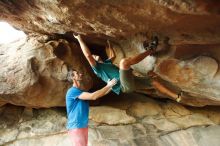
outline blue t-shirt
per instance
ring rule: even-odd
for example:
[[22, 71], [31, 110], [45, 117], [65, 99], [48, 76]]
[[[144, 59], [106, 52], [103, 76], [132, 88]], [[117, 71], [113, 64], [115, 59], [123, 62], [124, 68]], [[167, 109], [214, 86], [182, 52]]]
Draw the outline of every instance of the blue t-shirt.
[[88, 122], [89, 108], [89, 102], [85, 100], [82, 100], [78, 98], [83, 91], [75, 87], [70, 87], [72, 88], [69, 88], [66, 94], [66, 100], [67, 118], [68, 118], [67, 125], [67, 129], [85, 128], [88, 126]]
[[118, 82], [117, 83], [117, 84], [113, 86], [112, 90], [117, 94], [119, 95], [120, 93], [120, 89], [121, 89], [120, 85], [119, 68], [113, 64], [112, 63], [110, 59], [105, 60], [103, 63], [96, 62], [96, 66], [93, 66], [92, 68], [95, 74], [105, 82], [107, 83], [109, 79], [110, 80], [114, 78], [116, 78]]

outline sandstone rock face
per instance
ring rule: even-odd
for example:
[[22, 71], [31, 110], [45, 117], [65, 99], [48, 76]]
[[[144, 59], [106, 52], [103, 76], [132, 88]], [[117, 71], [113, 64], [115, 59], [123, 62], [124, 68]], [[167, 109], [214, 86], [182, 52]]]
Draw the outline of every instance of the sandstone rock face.
[[[166, 43], [167, 47], [167, 51], [156, 56], [157, 60], [147, 58], [140, 63], [132, 67], [135, 71], [144, 75], [154, 67], [154, 71], [158, 74], [165, 85], [169, 86], [178, 93], [181, 89], [184, 93], [182, 103], [193, 106], [220, 105], [219, 92], [219, 81], [220, 75], [218, 65], [220, 53], [219, 51], [220, 33], [220, 13], [219, 2], [215, 0], [211, 1], [193, 0], [188, 1], [182, 0], [146, 0], [136, 1], [132, 0], [115, 2], [106, 0], [102, 1], [79, 0], [75, 1], [48, 1], [44, 0], [38, 1], [0, 1], [0, 19], [8, 22], [17, 28], [29, 33], [48, 34], [46, 35], [56, 34], [60, 35], [75, 32], [86, 35], [85, 39], [90, 41], [90, 43], [105, 44], [106, 39], [110, 39], [114, 44], [117, 56], [114, 62], [117, 66], [123, 57], [129, 57], [144, 51], [142, 42], [154, 35], [159, 36], [160, 44], [163, 47], [165, 38], [170, 39]], [[57, 39], [53, 40], [58, 42], [44, 43], [37, 44], [36, 42], [31, 43], [34, 38], [23, 45], [21, 42], [18, 46], [26, 46], [30, 49], [37, 48], [37, 56], [33, 55], [30, 50], [27, 54], [23, 49], [17, 51], [18, 47], [11, 47], [16, 55], [9, 57], [6, 55], [1, 55], [1, 60], [7, 60], [5, 63], [10, 65], [10, 67], [4, 67], [2, 74], [6, 72], [8, 77], [2, 76], [2, 96], [0, 102], [0, 106], [8, 102], [13, 104], [20, 105], [42, 107], [47, 107], [46, 101], [40, 102], [42, 98], [46, 99], [53, 102], [50, 106], [59, 106], [64, 105], [64, 100], [60, 97], [64, 95], [68, 85], [63, 82], [66, 71], [66, 66], [71, 62], [69, 58], [73, 57], [76, 64], [80, 64], [83, 58], [80, 52], [73, 52], [73, 56], [69, 55], [68, 42], [60, 42]], [[85, 82], [88, 90], [91, 86], [91, 74], [88, 66], [80, 65], [76, 68], [82, 69], [86, 76]], [[159, 96], [165, 98], [171, 98], [156, 92], [149, 92], [154, 96]], [[34, 97], [32, 102], [25, 100], [30, 97]], [[55, 45], [54, 54], [49, 53]], [[13, 59], [17, 63], [11, 63], [7, 61]], [[45, 67], [41, 67], [42, 61], [46, 64]], [[56, 85], [62, 87], [55, 91]], [[5, 49], [3, 54], [10, 53]], [[40, 70], [37, 74], [32, 70]], [[40, 45], [44, 46], [48, 49], [43, 49]], [[14, 98], [19, 96], [19, 101]], [[51, 87], [45, 91], [45, 87]], [[25, 61], [23, 55], [27, 56]], [[29, 75], [24, 75], [27, 71]], [[43, 57], [40, 60], [38, 56]], [[46, 55], [44, 58], [41, 54]], [[2, 48], [10, 48], [5, 46]], [[73, 48], [78, 46], [70, 46]], [[56, 98], [59, 94], [60, 98]]]
[[[148, 145], [153, 146], [168, 146], [172, 145], [179, 146], [205, 146], [210, 144], [214, 146], [219, 146], [220, 116], [219, 117], [220, 112], [219, 108], [189, 108], [173, 102], [158, 102], [149, 98], [144, 97], [138, 94], [133, 94], [131, 95], [125, 95], [124, 97], [112, 99], [112, 102], [106, 101], [101, 102], [102, 106], [98, 106], [92, 107], [90, 111], [89, 134], [89, 146], [95, 146], [99, 145], [110, 146], [144, 146]], [[17, 145], [28, 146], [46, 146], [51, 145], [56, 146], [71, 145], [65, 126], [66, 122], [66, 113], [64, 108], [39, 109], [39, 110], [9, 105], [6, 105], [0, 108], [0, 113], [1, 117], [0, 122], [0, 145], [11, 146]], [[117, 120], [120, 114], [121, 115], [120, 120]], [[136, 119], [132, 121], [128, 119]]]
[[[219, 65], [220, 45], [171, 45], [169, 40], [166, 44], [162, 36], [158, 47], [163, 47], [167, 49], [159, 53], [153, 57], [147, 57], [139, 63], [132, 66], [134, 70], [144, 76], [147, 76], [148, 71], [153, 69], [160, 77], [160, 81], [166, 86], [177, 93], [181, 90], [183, 91], [183, 97], [181, 101], [182, 103], [193, 106], [218, 105], [220, 104], [219, 91], [220, 87], [219, 80]], [[113, 49], [117, 55], [115, 61], [114, 59], [114, 64], [118, 65], [121, 59], [127, 57], [131, 57], [145, 51], [142, 44], [143, 40], [148, 39], [143, 35], [138, 35], [119, 41], [118, 44], [113, 44]], [[166, 95], [160, 95], [162, 97]]]
[[[90, 111], [89, 138], [89, 146], [144, 146], [148, 145], [157, 146], [203, 146], [210, 145], [219, 146], [220, 116], [219, 108], [207, 107], [202, 109], [182, 106], [185, 105], [193, 106], [220, 105], [220, 72], [219, 68], [220, 56], [220, 2], [216, 0], [131, 0], [122, 1], [100, 0], [67, 0], [63, 1], [33, 0], [10, 1], [2, 0], [0, 4], [0, 20], [7, 21], [15, 27], [28, 33], [27, 39], [0, 46], [0, 125], [0, 145], [12, 146], [16, 145], [29, 146], [45, 146], [52, 145], [56, 146], [71, 145], [65, 126], [66, 116], [64, 109], [43, 109], [37, 110], [33, 108], [65, 106], [65, 93], [70, 85], [66, 80], [67, 71], [69, 67], [84, 73], [83, 88], [87, 90], [100, 85], [83, 56], [78, 44], [74, 43], [73, 38], [70, 34], [74, 31], [84, 35], [85, 41], [91, 44], [104, 46], [107, 39], [111, 42], [117, 56], [113, 63], [117, 66], [122, 58], [130, 57], [145, 51], [143, 47], [143, 41], [148, 40], [153, 35], [157, 35], [159, 39], [159, 47], [167, 49], [153, 56], [148, 57], [138, 64], [132, 66], [135, 76], [147, 76], [148, 71], [152, 70], [159, 75], [158, 81], [176, 93], [183, 90], [182, 105], [164, 99], [155, 101], [139, 94], [122, 94], [105, 102], [101, 102], [102, 106], [92, 107]], [[138, 92], [150, 94], [154, 98], [171, 98], [159, 92], [154, 88], [150, 87]], [[18, 107], [10, 105], [4, 105], [8, 103], [25, 107]], [[95, 50], [99, 53], [104, 50]]]
[[181, 101], [187, 103], [187, 104], [196, 105], [202, 105], [200, 106], [207, 104], [207, 103], [211, 105], [219, 105], [220, 98], [219, 97], [219, 84], [217, 79], [216, 81], [216, 76], [218, 76], [219, 69], [218, 66], [219, 66], [217, 60], [209, 56], [199, 56], [197, 57], [192, 59], [184, 60], [169, 59], [165, 60], [159, 64], [157, 69], [158, 69], [159, 74], [166, 80], [170, 82], [175, 86], [179, 87], [180, 88], [187, 93], [188, 91], [188, 95], [185, 95], [185, 101]]
[[51, 33], [63, 33], [71, 31], [79, 32], [85, 34], [100, 37], [108, 36], [115, 37], [126, 37], [137, 33], [144, 32], [158, 33], [171, 38], [173, 42], [182, 44], [183, 42], [188, 43], [218, 43], [220, 40], [220, 28], [218, 27], [220, 23], [219, 8], [219, 2], [215, 0], [211, 1], [195, 0], [186, 1], [184, 0], [145, 0], [137, 1], [133, 0], [123, 1], [113, 1], [103, 0], [105, 1], [84, 0], [70, 1], [72, 0], [60, 1], [49, 1], [45, 0], [37, 1], [21, 0], [23, 1], [0, 1], [0, 19], [8, 22], [20, 29], [28, 32]]
[[[184, 146], [192, 146], [190, 145], [199, 146], [203, 146], [210, 145], [217, 146], [219, 145], [217, 141], [219, 139], [217, 135], [219, 135], [219, 126], [210, 126], [208, 127], [196, 127], [190, 128], [186, 130], [182, 130], [177, 132], [174, 132], [164, 136], [161, 136], [161, 138], [164, 142], [164, 145]], [[203, 139], [206, 137], [212, 137], [211, 139], [207, 140]]]
[[[75, 44], [70, 44], [64, 40], [55, 41], [51, 41], [47, 43], [42, 43], [40, 42], [43, 38], [32, 37], [31, 39], [27, 40], [22, 40], [18, 42], [15, 42], [10, 45], [6, 46], [1, 46], [0, 49], [1, 54], [0, 61], [2, 62], [0, 66], [1, 69], [0, 74], [1, 74], [0, 81], [0, 100], [2, 104], [10, 103], [16, 105], [34, 107], [40, 107], [65, 106], [65, 94], [67, 89], [71, 86], [66, 80], [67, 70], [67, 66], [79, 71], [88, 73], [84, 77], [85, 82], [84, 88], [88, 89], [92, 86], [92, 82], [91, 77], [87, 68], [85, 64], [83, 66], [82, 62], [86, 62], [80, 56], [79, 48]], [[58, 53], [60, 55], [55, 55]]]
[[[136, 120], [132, 117], [128, 116], [126, 113], [126, 111], [120, 110], [114, 108], [102, 106], [103, 107], [97, 107], [93, 108], [93, 106], [90, 110], [90, 118], [94, 121], [100, 123], [104, 123], [112, 125], [117, 124], [130, 124], [136, 122]], [[113, 115], [115, 116], [112, 116]]]

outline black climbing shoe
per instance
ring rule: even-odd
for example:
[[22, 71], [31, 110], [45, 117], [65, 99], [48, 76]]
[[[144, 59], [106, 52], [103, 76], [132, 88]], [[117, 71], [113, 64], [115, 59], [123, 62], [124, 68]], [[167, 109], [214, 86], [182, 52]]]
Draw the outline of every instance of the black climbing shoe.
[[177, 95], [176, 101], [179, 102], [182, 100], [183, 92], [184, 91], [180, 91]]
[[80, 35], [76, 32], [73, 32], [74, 37], [75, 36], [76, 36]]
[[158, 45], [158, 38], [159, 37], [156, 36], [152, 37], [152, 39], [150, 43], [149, 43], [145, 41], [144, 40], [143, 44], [145, 50], [150, 50], [155, 51]]
[[149, 43], [149, 46], [150, 50], [155, 50], [157, 48], [158, 42], [158, 38], [159, 37], [155, 36], [152, 38], [152, 42]]

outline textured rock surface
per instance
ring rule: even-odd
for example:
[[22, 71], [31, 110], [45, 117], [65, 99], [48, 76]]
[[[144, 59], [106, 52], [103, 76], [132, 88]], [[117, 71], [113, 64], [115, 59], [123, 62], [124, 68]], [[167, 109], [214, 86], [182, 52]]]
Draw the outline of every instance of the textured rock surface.
[[2, 104], [7, 103], [18, 105], [34, 107], [40, 107], [65, 106], [65, 98], [64, 96], [69, 85], [66, 81], [67, 70], [67, 66], [71, 67], [77, 70], [88, 73], [84, 77], [85, 84], [83, 88], [88, 89], [92, 86], [92, 79], [87, 68], [85, 63], [83, 64], [81, 63], [86, 61], [81, 57], [79, 49], [76, 45], [70, 44], [64, 40], [55, 41], [51, 41], [47, 43], [41, 43], [40, 41], [44, 40], [43, 37], [31, 37], [31, 39], [25, 40], [20, 40], [19, 42], [15, 42], [10, 45], [0, 46], [0, 52], [1, 56], [0, 58], [0, 62], [2, 62], [0, 66], [1, 69], [0, 74], [1, 74], [0, 81], [0, 100]]
[[[205, 146], [210, 144], [214, 146], [219, 145], [220, 117], [220, 108], [189, 108], [169, 101], [159, 102], [137, 94], [133, 94], [118, 98], [113, 97], [110, 103], [108, 99], [101, 102], [102, 106], [98, 106], [92, 107], [90, 112], [89, 135], [89, 146], [125, 146], [123, 145], [132, 146], [168, 146], [172, 145], [179, 146]], [[66, 125], [66, 114], [64, 108], [60, 108], [32, 110], [28, 108], [19, 107], [7, 105], [0, 108], [0, 113], [1, 117], [0, 122], [0, 145], [11, 146], [17, 145], [28, 146], [46, 146], [51, 145], [56, 146], [71, 145], [70, 140], [66, 132], [65, 123]], [[132, 122], [128, 122], [127, 116], [136, 120]], [[118, 115], [122, 115], [120, 120], [118, 120]], [[122, 123], [121, 121], [127, 121]]]
[[[100, 123], [111, 124], [109, 125], [120, 124], [130, 124], [136, 122], [135, 118], [131, 117], [126, 114], [126, 111], [113, 108], [109, 107], [101, 106], [103, 107], [99, 107], [91, 108], [90, 111], [91, 112], [90, 117], [93, 121]], [[113, 115], [115, 116], [112, 116]]]
[[[36, 37], [38, 36], [30, 36], [29, 40], [23, 40], [15, 42], [10, 45], [2, 45], [0, 48], [1, 54], [0, 59], [3, 63], [1, 65], [0, 92], [1, 96], [0, 101], [1, 105], [8, 103], [25, 106], [40, 107], [63, 106], [65, 93], [69, 85], [66, 81], [67, 66], [71, 67], [84, 73], [84, 83], [85, 89], [91, 89], [93, 80], [97, 86], [98, 85], [96, 79], [93, 74], [78, 45], [73, 42], [70, 43], [65, 40], [59, 39], [46, 42], [44, 41], [48, 40], [46, 36]], [[215, 46], [211, 45], [212, 49], [197, 48], [200, 46], [195, 45], [177, 46], [171, 46], [167, 51], [157, 55], [156, 58], [148, 57], [138, 64], [133, 66], [133, 68], [138, 74], [146, 75], [148, 71], [153, 69], [160, 77], [161, 83], [162, 83], [177, 93], [180, 90], [184, 91], [183, 97], [181, 103], [193, 106], [216, 105], [220, 105], [220, 101], [219, 66], [218, 62], [220, 61], [218, 58], [220, 46], [216, 45]], [[112, 46], [117, 56], [114, 62], [117, 66], [120, 60], [125, 57], [129, 57], [144, 51], [142, 43], [147, 37], [144, 35], [136, 35], [136, 36], [123, 40], [118, 41], [118, 43], [113, 43]], [[146, 93], [154, 95], [156, 97], [171, 98], [157, 92], [146, 89]], [[160, 46], [169, 46], [163, 43], [161, 39]], [[198, 49], [195, 51], [190, 51], [190, 48]], [[173, 53], [173, 58], [170, 57]]]
[[[0, 19], [8, 22], [17, 28], [27, 32], [51, 35], [56, 34], [63, 37], [67, 35], [71, 32], [77, 32], [86, 35], [85, 40], [89, 43], [104, 45], [106, 40], [109, 39], [113, 42], [117, 57], [114, 63], [118, 64], [121, 58], [132, 56], [143, 51], [142, 41], [148, 39], [153, 34], [157, 34], [163, 47], [165, 38], [169, 38], [167, 46], [168, 50], [161, 54], [157, 55], [156, 65], [154, 71], [164, 80], [164, 84], [170, 87], [177, 92], [180, 90], [184, 91], [184, 97], [181, 103], [193, 106], [220, 105], [219, 79], [220, 75], [218, 66], [220, 54], [219, 47], [220, 49], [220, 13], [219, 2], [215, 0], [210, 1], [196, 0], [191, 0], [187, 1], [183, 0], [146, 0], [136, 1], [132, 0], [124, 1], [111, 1], [107, 0], [101, 1], [87, 0], [67, 1], [49, 1], [43, 0], [39, 1], [31, 0], [24, 0], [20, 1], [0, 1]], [[38, 44], [34, 41], [32, 46], [34, 38], [29, 40], [25, 45], [19, 44], [21, 51], [16, 47], [4, 47], [3, 54], [11, 53], [5, 50], [13, 50], [16, 55], [9, 57], [19, 63], [23, 61], [22, 66], [14, 63], [17, 67], [13, 70], [13, 65], [8, 62], [9, 58], [5, 55], [0, 56], [1, 60], [7, 60], [5, 63], [11, 65], [7, 67], [3, 66], [5, 70], [10, 71], [5, 84], [5, 75], [1, 75], [3, 92], [0, 101], [0, 106], [8, 102], [19, 105], [43, 107], [48, 106], [41, 100], [35, 100], [44, 98], [51, 102], [53, 96], [57, 96], [49, 106], [62, 106], [64, 102], [63, 97], [67, 88], [66, 84], [60, 80], [64, 79], [65, 66], [71, 62], [69, 58], [73, 57], [76, 64], [81, 64], [79, 58], [84, 59], [79, 52], [73, 52], [73, 56], [65, 54], [68, 50], [69, 46], [74, 47], [65, 42], [59, 42], [57, 38], [53, 38], [54, 43], [47, 43], [43, 42]], [[48, 64], [54, 64], [43, 71], [44, 67], [40, 69], [44, 75], [40, 76], [31, 71], [37, 67], [33, 64], [42, 63], [37, 59], [30, 57], [38, 54], [29, 54], [23, 51], [24, 46], [34, 50], [37, 47], [41, 54], [48, 55], [47, 49], [57, 47], [54, 53], [50, 57], [58, 57]], [[144, 75], [152, 68], [147, 65], [150, 60], [146, 59], [133, 67], [135, 71]], [[83, 64], [78, 66], [87, 76], [86, 83], [87, 89], [92, 85], [87, 83], [91, 80], [88, 66]], [[156, 92], [146, 91], [156, 97], [171, 98]], [[26, 101], [29, 96], [34, 96], [32, 103]], [[24, 72], [30, 72], [31, 76], [24, 76]], [[55, 93], [55, 85], [61, 87]], [[22, 53], [26, 53], [26, 58], [31, 60], [25, 60]], [[31, 70], [31, 63], [36, 67]], [[19, 102], [14, 97], [19, 95]], [[52, 88], [46, 91], [44, 87]], [[29, 63], [29, 68], [24, 66]], [[21, 68], [28, 68], [24, 70], [20, 71]], [[13, 84], [19, 85], [14, 88]], [[49, 60], [46, 57], [41, 59]], [[17, 81], [12, 80], [19, 78]], [[19, 72], [14, 75], [17, 70]], [[37, 82], [41, 82], [40, 86]], [[55, 71], [54, 66], [57, 66]]]
[[[185, 104], [193, 106], [216, 105], [220, 105], [220, 95], [219, 91], [220, 87], [219, 80], [219, 65], [220, 45], [169, 45], [170, 41], [167, 44], [162, 41], [166, 38], [161, 38], [159, 47], [166, 47], [167, 50], [155, 56], [157, 59], [154, 67], [154, 71], [161, 77], [161, 83], [162, 83], [171, 89], [177, 92], [181, 90], [184, 91], [183, 98], [181, 102]], [[134, 55], [144, 51], [142, 43], [147, 37], [143, 35], [137, 35], [132, 37], [122, 40], [117, 44], [113, 44], [113, 47], [117, 55], [117, 56], [114, 62], [117, 66], [121, 58], [134, 56]], [[137, 72], [141, 73], [142, 75], [146, 75], [148, 71], [152, 69], [152, 64], [154, 64], [154, 60], [148, 57], [136, 65], [133, 65], [133, 69]]]
[[[161, 136], [161, 139], [164, 143], [164, 145], [183, 146], [208, 146], [206, 145], [218, 146], [219, 144], [219, 136], [220, 132], [219, 130], [219, 126], [209, 126], [207, 127], [196, 127], [190, 128], [186, 130], [179, 130], [181, 131], [171, 133], [164, 136]], [[211, 139], [205, 139], [209, 137], [211, 137]]]
[[[100, 86], [82, 54], [78, 45], [73, 42], [68, 35], [72, 32], [77, 32], [85, 35], [86, 42], [96, 45], [104, 46], [107, 39], [111, 40], [112, 44], [117, 55], [114, 62], [117, 66], [121, 58], [129, 57], [144, 51], [142, 42], [155, 34], [160, 38], [160, 47], [167, 47], [167, 51], [156, 55], [157, 59], [149, 57], [133, 67], [136, 75], [145, 76], [155, 63], [154, 70], [160, 77], [159, 81], [177, 93], [181, 89], [184, 93], [181, 103], [193, 106], [220, 105], [220, 75], [219, 71], [220, 53], [220, 2], [216, 0], [125, 0], [118, 1], [104, 0], [67, 0], [63, 1], [55, 0], [51, 1], [45, 0], [27, 0], [15, 1], [1, 0], [0, 5], [0, 21], [5, 20], [17, 28], [23, 30], [29, 35], [27, 40], [23, 40], [6, 45], [0, 47], [0, 125], [0, 145], [18, 145], [27, 146], [31, 145], [42, 146], [54, 145], [58, 146], [71, 145], [65, 129], [66, 115], [63, 109], [49, 109], [33, 110], [28, 108], [9, 106], [2, 106], [7, 103], [29, 107], [42, 107], [65, 106], [64, 99], [65, 93], [69, 85], [65, 80], [68, 65], [69, 66], [84, 73], [84, 89], [90, 89], [93, 81], [96, 85], [92, 87]], [[144, 146], [148, 145], [157, 146], [184, 145], [203, 146], [210, 145], [215, 146], [219, 145], [220, 118], [220, 112], [218, 108], [210, 107], [201, 109], [190, 107], [186, 107], [166, 100], [154, 101], [140, 95], [122, 95], [104, 103], [100, 106], [91, 108], [90, 118], [89, 145], [118, 146]], [[150, 88], [140, 92], [149, 93], [153, 97], [170, 98]], [[169, 37], [169, 42], [163, 41]], [[102, 52], [99, 47], [98, 53]]]
[[71, 31], [76, 31], [85, 34], [95, 35], [100, 37], [101, 36], [127, 37], [127, 36], [142, 32], [148, 32], [159, 33], [166, 36], [170, 36], [176, 43], [190, 42], [193, 43], [197, 42], [201, 43], [220, 42], [220, 28], [218, 27], [220, 23], [219, 8], [219, 2], [215, 0], [210, 1], [196, 0], [191, 0], [187, 1], [183, 0], [145, 0], [137, 1], [133, 0], [123, 1], [115, 1], [103, 0], [105, 1], [84, 0], [70, 1], [72, 0], [60, 1], [51, 1], [43, 0], [39, 1], [31, 0], [23, 0], [21, 1], [0, 1], [0, 19], [9, 22], [22, 30], [30, 32], [51, 33], [63, 33]]

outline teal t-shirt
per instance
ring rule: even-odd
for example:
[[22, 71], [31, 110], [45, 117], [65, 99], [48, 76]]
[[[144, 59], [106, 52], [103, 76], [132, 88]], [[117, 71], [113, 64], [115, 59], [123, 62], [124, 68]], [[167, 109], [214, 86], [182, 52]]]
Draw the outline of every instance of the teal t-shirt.
[[114, 85], [112, 89], [113, 91], [114, 92], [119, 95], [120, 93], [120, 88], [121, 90], [120, 83], [119, 72], [119, 68], [113, 64], [112, 63], [110, 59], [105, 60], [103, 63], [96, 62], [96, 66], [92, 67], [93, 70], [95, 74], [105, 82], [107, 83], [109, 79], [112, 80], [110, 79], [116, 78], [118, 81], [116, 85]]

